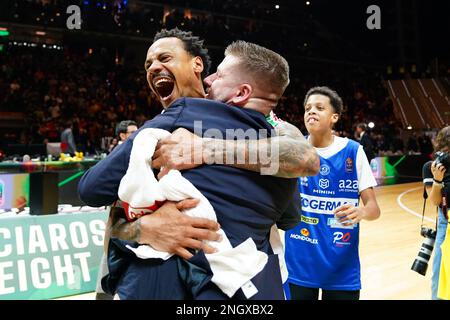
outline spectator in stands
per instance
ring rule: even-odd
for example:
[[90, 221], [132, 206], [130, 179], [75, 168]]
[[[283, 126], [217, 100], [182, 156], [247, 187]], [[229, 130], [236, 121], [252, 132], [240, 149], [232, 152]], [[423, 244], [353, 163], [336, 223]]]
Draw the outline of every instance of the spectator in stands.
[[113, 138], [111, 141], [111, 142], [108, 148], [108, 153], [112, 152], [112, 150], [118, 146], [120, 141], [116, 138]]
[[422, 154], [426, 155], [430, 155], [433, 151], [433, 145], [431, 140], [429, 136], [424, 133], [418, 139], [419, 149]]
[[392, 140], [391, 139], [390, 147], [390, 151], [391, 151], [393, 155], [403, 155], [404, 153], [404, 143], [400, 135], [400, 133], [396, 133]]
[[363, 147], [365, 153], [369, 162], [374, 158], [375, 158], [374, 148], [372, 140], [369, 135], [366, 132], [367, 127], [365, 123], [358, 123], [356, 127], [356, 135], [359, 142]]
[[120, 140], [119, 139], [118, 146], [131, 136], [134, 132], [138, 130], [138, 127], [136, 122], [132, 120], [124, 120], [119, 123], [116, 128], [116, 135]]
[[407, 150], [408, 154], [415, 154], [419, 153], [419, 148], [417, 138], [417, 134], [414, 132], [413, 132], [408, 139], [407, 144]]
[[73, 125], [72, 121], [66, 121], [63, 132], [61, 134], [61, 147], [63, 152], [65, 153], [69, 153], [70, 155], [74, 155], [76, 151], [76, 146], [74, 138], [72, 128], [73, 130]]

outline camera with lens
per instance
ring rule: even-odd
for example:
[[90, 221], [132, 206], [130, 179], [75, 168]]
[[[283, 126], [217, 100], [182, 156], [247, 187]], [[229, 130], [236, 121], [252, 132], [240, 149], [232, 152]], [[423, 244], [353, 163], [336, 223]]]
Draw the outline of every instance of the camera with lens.
[[439, 151], [435, 153], [435, 157], [436, 165], [438, 164], [442, 164], [447, 170], [447, 172], [450, 170], [448, 170], [450, 167], [450, 154], [446, 152]]
[[420, 274], [425, 276], [427, 269], [429, 260], [434, 247], [436, 236], [436, 231], [430, 228], [422, 227], [420, 233], [425, 239], [422, 244], [418, 254], [412, 265], [411, 270], [418, 272]]

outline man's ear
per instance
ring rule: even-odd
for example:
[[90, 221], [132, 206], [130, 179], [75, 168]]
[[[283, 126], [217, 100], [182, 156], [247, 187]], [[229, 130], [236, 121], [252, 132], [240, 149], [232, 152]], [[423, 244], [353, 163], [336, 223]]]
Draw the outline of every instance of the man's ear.
[[193, 59], [193, 68], [195, 73], [201, 74], [203, 72], [204, 68], [203, 62], [201, 57], [197, 56]]
[[337, 123], [337, 122], [339, 119], [339, 114], [335, 113], [332, 115], [332, 122], [333, 124]]
[[245, 83], [238, 86], [236, 94], [231, 100], [232, 104], [238, 106], [242, 107], [247, 103], [251, 96], [253, 92], [253, 89], [251, 85]]
[[126, 134], [124, 133], [119, 133], [119, 135], [120, 141], [124, 141], [126, 137]]

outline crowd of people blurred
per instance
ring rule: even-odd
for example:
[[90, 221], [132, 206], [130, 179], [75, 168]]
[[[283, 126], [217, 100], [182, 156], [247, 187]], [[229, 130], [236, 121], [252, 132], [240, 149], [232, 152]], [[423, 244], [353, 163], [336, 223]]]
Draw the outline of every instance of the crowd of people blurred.
[[[335, 130], [336, 135], [356, 139], [355, 130], [356, 123], [373, 122], [375, 126], [368, 130], [376, 155], [431, 153], [432, 147], [428, 133], [415, 133], [405, 137], [401, 124], [394, 115], [391, 102], [380, 72], [366, 67], [339, 63], [330, 68], [330, 57], [337, 60], [355, 49], [344, 43], [337, 44], [335, 37], [320, 31], [320, 25], [305, 12], [301, 23], [294, 21], [283, 21], [284, 25], [280, 27], [276, 9], [262, 6], [255, 6], [251, 0], [241, 2], [206, 0], [183, 4], [199, 11], [195, 13], [179, 7], [180, 1], [168, 1], [165, 5], [138, 1], [84, 1], [74, 2], [84, 8], [82, 16], [84, 30], [126, 34], [150, 38], [162, 27], [171, 28], [177, 26], [202, 37], [213, 51], [222, 53], [223, 48], [233, 40], [240, 39], [259, 43], [285, 55], [291, 65], [291, 82], [276, 111], [279, 117], [294, 124], [305, 133], [303, 118], [303, 98], [309, 88], [318, 85], [325, 85], [335, 89], [343, 98], [345, 105], [343, 116]], [[42, 143], [59, 141], [66, 124], [70, 120], [77, 150], [90, 154], [108, 152], [118, 122], [125, 119], [133, 119], [139, 126], [159, 113], [162, 108], [149, 89], [143, 68], [120, 62], [108, 50], [100, 48], [83, 48], [78, 53], [66, 48], [60, 51], [42, 48], [19, 47], [9, 44], [0, 54], [0, 111], [22, 112], [26, 118], [26, 128], [20, 132], [9, 132], [1, 143]], [[16, 0], [8, 2], [0, 2], [0, 20], [28, 23], [50, 27], [65, 27], [66, 17], [65, 8], [74, 1], [56, 0]], [[313, 57], [317, 60], [305, 61], [297, 57]], [[352, 57], [363, 57], [354, 50]], [[209, 7], [209, 12], [200, 10], [204, 7]], [[317, 30], [314, 34], [307, 30]]]
[[[125, 119], [134, 119], [140, 127], [145, 121], [161, 112], [162, 108], [149, 89], [143, 70], [114, 63], [112, 59], [102, 59], [101, 54], [91, 54], [79, 55], [64, 51], [51, 51], [39, 48], [23, 48], [11, 46], [4, 54], [0, 54], [0, 103], [3, 111], [23, 112], [26, 118], [26, 126], [20, 134], [9, 134], [3, 142], [18, 143], [39, 143], [60, 141], [60, 137], [67, 121], [71, 121], [77, 150], [92, 154], [104, 152], [108, 152], [117, 123]], [[294, 124], [305, 132], [303, 117], [303, 97], [308, 88], [316, 84], [327, 84], [343, 94], [346, 109], [339, 125], [334, 129], [337, 135], [355, 139], [355, 124], [362, 122], [372, 121], [376, 126], [368, 131], [374, 144], [375, 152], [380, 155], [411, 153], [431, 153], [432, 146], [427, 134], [413, 133], [407, 141], [403, 139], [401, 126], [394, 116], [391, 103], [387, 91], [383, 89], [381, 79], [374, 79], [375, 85], [366, 87], [362, 77], [352, 81], [346, 78], [308, 78], [308, 74], [302, 75], [293, 73], [291, 83], [276, 111], [279, 117]]]
[[138, 37], [150, 37], [163, 27], [170, 28], [177, 27], [193, 31], [197, 35], [204, 39], [209, 46], [224, 47], [234, 40], [239, 39], [257, 43], [270, 48], [284, 55], [301, 56], [335, 60], [352, 58], [352, 60], [366, 61], [367, 55], [359, 47], [331, 32], [320, 23], [304, 8], [296, 3], [295, 15], [289, 14], [290, 6], [281, 5], [276, 9], [274, 3], [267, 1], [246, 0], [244, 1], [220, 0], [183, 1], [178, 0], [164, 1], [88, 0], [14, 0], [7, 2], [0, 2], [0, 20], [56, 28], [66, 29], [67, 7], [71, 5], [79, 5], [81, 12], [81, 27], [83, 31], [94, 31]]
[[109, 150], [109, 137], [113, 138], [116, 124], [123, 119], [133, 119], [140, 125], [160, 112], [161, 108], [152, 97], [144, 75], [137, 70], [101, 60], [101, 56], [80, 56], [66, 52], [52, 52], [42, 49], [11, 47], [5, 53], [0, 55], [0, 103], [3, 111], [23, 112], [27, 124], [20, 134], [10, 134], [4, 142], [17, 143], [39, 143], [60, 141], [60, 135], [69, 119], [73, 126], [73, 132], [78, 151], [93, 153]]

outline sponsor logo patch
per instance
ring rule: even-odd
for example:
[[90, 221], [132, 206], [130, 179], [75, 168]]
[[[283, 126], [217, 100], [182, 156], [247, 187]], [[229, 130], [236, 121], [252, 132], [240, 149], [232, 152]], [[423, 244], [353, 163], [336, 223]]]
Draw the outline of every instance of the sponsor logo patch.
[[328, 175], [330, 172], [330, 167], [328, 165], [324, 164], [322, 166], [321, 164], [320, 170], [320, 174], [324, 176]]
[[322, 197], [316, 196], [312, 196], [301, 193], [301, 205], [302, 209], [306, 212], [310, 212], [320, 214], [325, 214], [334, 215], [334, 210], [338, 207], [344, 204], [349, 203], [353, 204], [354, 206], [358, 206], [358, 199], [344, 198]]
[[325, 189], [327, 189], [329, 187], [330, 183], [328, 179], [319, 179], [319, 184], [320, 188]]
[[303, 215], [301, 215], [301, 221], [307, 224], [313, 225], [317, 225], [319, 221], [319, 219], [317, 218], [308, 217]]
[[335, 218], [328, 218], [327, 221], [327, 225], [331, 228], [348, 229], [352, 229], [356, 226], [354, 225], [345, 226], [339, 222], [339, 219]]
[[308, 187], [308, 178], [306, 177], [301, 177], [299, 178], [300, 180], [300, 184], [303, 186]]
[[318, 243], [318, 239], [314, 239], [309, 237], [310, 233], [308, 229], [304, 228], [303, 227], [300, 231], [301, 234], [292, 233], [290, 236], [290, 238], [298, 240], [305, 241], [314, 245], [317, 245]]
[[351, 237], [350, 232], [342, 233], [344, 232], [334, 232], [333, 236], [334, 236], [333, 240], [333, 244], [337, 247], [342, 247], [346, 245], [350, 245], [350, 239]]

